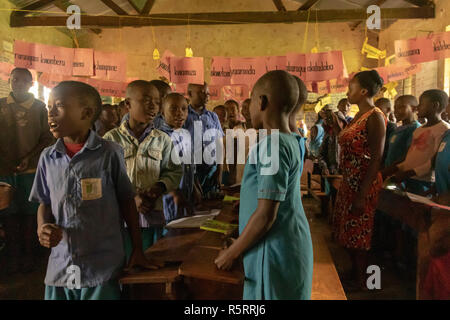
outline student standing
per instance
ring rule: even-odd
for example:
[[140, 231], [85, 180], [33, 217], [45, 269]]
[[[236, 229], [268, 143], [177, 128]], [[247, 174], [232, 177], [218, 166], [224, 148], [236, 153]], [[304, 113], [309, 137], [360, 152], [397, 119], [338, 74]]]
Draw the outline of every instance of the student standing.
[[[128, 175], [133, 185], [137, 189], [136, 204], [137, 208], [140, 213], [140, 225], [142, 229], [143, 246], [145, 250], [162, 236], [162, 227], [165, 223], [163, 217], [162, 196], [168, 192], [174, 191], [179, 185], [182, 173], [182, 167], [173, 163], [171, 156], [173, 144], [169, 136], [162, 131], [154, 128], [153, 121], [159, 110], [159, 93], [155, 86], [144, 80], [135, 80], [128, 85], [126, 93], [126, 102], [129, 112], [129, 119], [124, 121], [119, 128], [114, 129], [105, 134], [104, 138], [115, 142], [123, 147], [125, 154], [125, 161]], [[128, 238], [126, 238], [126, 252], [129, 257], [131, 246]]]
[[36, 99], [28, 92], [32, 85], [32, 75], [28, 69], [16, 68], [10, 74], [10, 82], [11, 92], [7, 98], [0, 99], [0, 124], [2, 131], [0, 142], [0, 181], [8, 183], [16, 189], [12, 205], [1, 214], [5, 217], [6, 240], [7, 272], [13, 273], [19, 270], [26, 272], [31, 271], [34, 265], [33, 258], [33, 246], [35, 242], [34, 237], [37, 205], [27, 202], [29, 197], [35, 174], [39, 156], [42, 150], [54, 141], [49, 129], [47, 118], [47, 111], [43, 102]]
[[[94, 88], [84, 83], [72, 81], [65, 81], [56, 86], [51, 92], [49, 103], [48, 120], [52, 134], [58, 139], [56, 143], [42, 151], [29, 201], [39, 202], [37, 225], [38, 238], [42, 245], [51, 249], [45, 280], [45, 300], [121, 299], [118, 278], [125, 261], [121, 229], [125, 220], [129, 228], [133, 244], [133, 252], [128, 267], [139, 266], [153, 268], [143, 255], [141, 238], [138, 229], [138, 218], [134, 198], [135, 193], [126, 173], [122, 149], [116, 144], [102, 139], [90, 129], [101, 111], [101, 97]], [[75, 281], [71, 281], [73, 273]]]
[[[300, 193], [300, 177], [305, 149], [302, 137], [291, 132], [289, 126], [289, 118], [299, 99], [299, 88], [294, 78], [285, 71], [271, 71], [260, 78], [253, 88], [250, 109], [252, 123], [255, 129], [267, 129], [269, 134], [253, 146], [247, 162], [242, 183], [241, 192], [246, 197], [241, 197], [239, 212], [239, 238], [228, 248], [220, 252], [214, 263], [221, 269], [228, 269], [239, 256], [243, 254], [245, 277], [243, 299], [310, 299], [311, 294], [313, 259], [312, 245], [309, 227], [302, 205]], [[280, 165], [272, 172], [268, 169], [275, 161]], [[278, 143], [272, 144], [272, 139], [278, 139]], [[273, 146], [278, 146], [279, 150], [272, 149]]]

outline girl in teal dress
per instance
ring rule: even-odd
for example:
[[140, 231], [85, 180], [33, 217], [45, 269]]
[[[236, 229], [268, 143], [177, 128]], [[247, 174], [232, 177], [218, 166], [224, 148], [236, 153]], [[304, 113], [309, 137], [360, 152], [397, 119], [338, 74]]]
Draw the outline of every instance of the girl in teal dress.
[[[252, 148], [245, 168], [241, 188], [241, 196], [239, 215], [239, 238], [228, 248], [220, 252], [215, 262], [219, 269], [229, 269], [239, 256], [243, 255], [245, 277], [243, 299], [310, 299], [311, 295], [313, 263], [313, 253], [309, 225], [302, 206], [300, 190], [300, 178], [305, 150], [304, 139], [297, 134], [290, 132], [288, 120], [290, 112], [294, 109], [299, 95], [298, 86], [294, 78], [284, 71], [271, 71], [260, 78], [253, 89], [250, 110], [254, 127], [258, 129], [268, 129], [268, 135]], [[275, 169], [271, 173], [269, 168]]]

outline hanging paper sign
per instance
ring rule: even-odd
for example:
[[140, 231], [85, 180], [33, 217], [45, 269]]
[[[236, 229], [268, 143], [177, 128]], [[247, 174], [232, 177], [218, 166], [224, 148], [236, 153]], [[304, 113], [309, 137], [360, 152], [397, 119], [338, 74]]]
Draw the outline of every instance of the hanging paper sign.
[[287, 57], [285, 56], [267, 56], [269, 57], [265, 57], [266, 72], [267, 72], [275, 70], [286, 70], [287, 61]]
[[230, 64], [231, 70], [231, 84], [244, 84], [251, 88], [256, 82], [265, 72], [265, 65], [264, 58], [231, 58]]
[[94, 51], [95, 79], [109, 80], [125, 82], [126, 80], [126, 70], [127, 60], [125, 54], [117, 53], [110, 53], [98, 51]]
[[222, 89], [224, 100], [231, 100], [229, 99], [235, 100], [239, 102], [243, 101], [248, 98], [249, 98], [249, 90], [247, 85], [230, 85], [222, 87]]
[[218, 85], [208, 85], [209, 94], [209, 98], [211, 101], [215, 101], [220, 100], [221, 96], [221, 89], [222, 87]]
[[343, 76], [343, 72], [344, 68], [343, 63], [342, 51], [332, 51], [328, 52], [316, 53], [305, 54], [306, 64], [306, 81], [322, 81], [326, 80], [335, 79]]
[[230, 58], [220, 57], [213, 57], [211, 61], [210, 82], [213, 85], [227, 85], [231, 84], [231, 73]]
[[0, 62], [0, 79], [4, 81], [8, 81], [9, 80], [11, 71], [14, 69], [14, 65], [6, 62]]
[[66, 78], [65, 76], [61, 75], [45, 73], [42, 73], [38, 79], [38, 82], [42, 85], [48, 88], [53, 88], [61, 82], [65, 80]]
[[396, 54], [392, 55], [386, 58], [385, 61], [385, 66], [386, 66], [390, 65], [395, 64], [396, 59], [396, 55], [394, 55]]
[[395, 43], [396, 63], [400, 65], [406, 64], [407, 65], [412, 64], [416, 64], [424, 62], [432, 61], [434, 59], [433, 54], [432, 42], [431, 38], [425, 37], [420, 38], [416, 38], [405, 40], [396, 40]]
[[306, 55], [304, 54], [290, 53], [292, 54], [287, 54], [286, 59], [286, 71], [293, 75], [297, 76], [298, 77], [304, 81], [306, 81]]
[[348, 86], [349, 80], [348, 78], [338, 78], [340, 79], [335, 79], [329, 80], [330, 92], [331, 93], [338, 93], [345, 92], [348, 90]]
[[448, 32], [438, 33], [433, 35], [431, 39], [432, 39], [432, 42], [434, 59], [437, 60], [443, 59], [450, 58], [450, 31]]
[[202, 57], [194, 57], [190, 58], [182, 57], [171, 57], [170, 60], [170, 76], [171, 82], [178, 83], [183, 83], [204, 84], [204, 66]]
[[362, 47], [362, 49], [361, 53], [363, 54], [367, 54], [367, 58], [376, 59], [382, 59], [386, 58], [386, 50], [383, 50], [383, 51], [375, 47], [368, 44], [368, 38], [366, 37]]
[[31, 43], [15, 40], [14, 47], [15, 66], [23, 68], [32, 69], [43, 72], [68, 75], [72, 75], [74, 52], [73, 48], [68, 48], [51, 46], [35, 43]]
[[313, 91], [321, 95], [330, 93], [330, 89], [329, 82], [327, 81], [322, 81], [320, 82], [314, 82], [313, 85]]
[[[82, 82], [86, 82], [88, 84], [92, 86], [98, 91], [101, 96], [124, 97], [126, 96], [126, 90], [127, 84], [123, 82], [118, 82], [99, 80], [101, 79], [88, 78], [84, 78]], [[80, 80], [83, 78], [79, 78]]]
[[306, 86], [308, 92], [313, 92], [313, 86], [311, 82], [305, 82], [305, 86]]
[[73, 70], [72, 74], [75, 76], [94, 76], [94, 50], [87, 48], [78, 48], [74, 49]]
[[175, 55], [171, 52], [169, 50], [165, 50], [162, 57], [161, 57], [159, 65], [157, 68], [159, 74], [169, 80], [171, 80], [170, 77], [170, 58], [175, 57]]
[[420, 72], [421, 68], [420, 64], [415, 65], [409, 65], [402, 66], [396, 65], [391, 65], [384, 67], [377, 68], [375, 69], [383, 79], [384, 83], [388, 83], [390, 82], [402, 80]]

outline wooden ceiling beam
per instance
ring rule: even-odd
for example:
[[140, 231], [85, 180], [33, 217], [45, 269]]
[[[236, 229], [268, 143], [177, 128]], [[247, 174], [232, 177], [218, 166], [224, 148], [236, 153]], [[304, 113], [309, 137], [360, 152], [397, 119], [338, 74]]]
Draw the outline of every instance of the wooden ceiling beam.
[[134, 2], [133, 0], [127, 0], [128, 2], [139, 15], [141, 12], [140, 10]]
[[282, 0], [272, 0], [274, 4], [278, 11], [283, 11], [283, 12], [287, 11], [283, 3], [282, 4]]
[[36, 10], [38, 10], [47, 5], [51, 4], [57, 0], [39, 0], [39, 1], [32, 3], [26, 6], [19, 9], [17, 10], [24, 10], [22, 11], [14, 11], [11, 13], [11, 17], [13, 16], [17, 17], [22, 16], [24, 16], [30, 13], [30, 12], [27, 11]]
[[[284, 23], [307, 22], [308, 11], [287, 11], [285, 12], [235, 12], [213, 13], [190, 13], [168, 14], [154, 14], [147, 16], [134, 16], [130, 15], [125, 17], [113, 16], [97, 16], [83, 15], [81, 18], [81, 24], [85, 27], [110, 27], [114, 28], [130, 26], [134, 27], [147, 26], [173, 26], [190, 24], [195, 25], [239, 24], [260, 23]], [[382, 19], [426, 19], [435, 18], [435, 7], [425, 7], [423, 8], [381, 8], [381, 15]], [[334, 22], [363, 21], [367, 19], [367, 14], [365, 9], [353, 10], [317, 10], [317, 22]], [[10, 19], [10, 27], [41, 26], [65, 26], [66, 22], [67, 16], [31, 16], [18, 19]]]
[[100, 1], [112, 10], [118, 15], [127, 15], [129, 14], [114, 2], [111, 0], [102, 0]]
[[147, 1], [144, 6], [141, 12], [141, 15], [149, 15], [150, 12], [155, 2], [155, 0], [147, 0]]
[[318, 2], [320, 0], [307, 0], [303, 5], [302, 4], [298, 10], [299, 11], [304, 11], [308, 10]]

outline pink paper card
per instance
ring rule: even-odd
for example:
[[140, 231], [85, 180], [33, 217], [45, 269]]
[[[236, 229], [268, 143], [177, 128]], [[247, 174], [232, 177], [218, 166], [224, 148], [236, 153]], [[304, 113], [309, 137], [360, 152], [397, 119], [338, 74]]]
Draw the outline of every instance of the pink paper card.
[[209, 94], [210, 94], [209, 98], [211, 101], [215, 101], [220, 100], [221, 96], [221, 90], [222, 86], [218, 85], [208, 85]]
[[210, 76], [210, 84], [213, 85], [219, 85], [219, 86], [231, 84], [231, 73], [230, 58], [220, 57], [212, 57], [211, 63]]
[[286, 70], [287, 62], [287, 57], [285, 56], [266, 56], [268, 57], [265, 57], [266, 73], [267, 72], [275, 70]]
[[170, 58], [175, 57], [175, 55], [171, 52], [169, 50], [165, 50], [160, 60], [159, 66], [157, 68], [159, 74], [164, 77], [170, 81], [171, 81], [170, 76], [171, 76], [170, 71]]
[[72, 75], [74, 52], [73, 48], [68, 48], [51, 46], [35, 43], [30, 43], [16, 40], [14, 46], [15, 66], [23, 68], [32, 69], [37, 71], [51, 73], [55, 74]]
[[94, 76], [94, 50], [89, 48], [75, 48], [74, 51], [73, 70], [72, 74], [75, 76]]
[[338, 78], [343, 76], [344, 66], [343, 64], [342, 51], [329, 51], [331, 52], [312, 53], [306, 54], [306, 81], [322, 81], [334, 79]]
[[111, 53], [98, 51], [94, 51], [94, 56], [95, 78], [97, 79], [117, 81], [124, 82], [126, 81], [126, 71], [127, 59], [125, 54], [119, 53]]
[[433, 55], [435, 60], [450, 58], [450, 31], [446, 32], [445, 32], [434, 34], [432, 37]]
[[258, 58], [231, 58], [231, 64], [230, 62], [231, 70], [231, 84], [245, 84], [248, 88], [252, 88], [256, 82], [265, 72], [265, 63], [264, 58]]
[[287, 61], [286, 71], [293, 75], [297, 76], [298, 77], [304, 81], [306, 81], [306, 54], [290, 53], [286, 55]]
[[249, 89], [247, 85], [229, 85], [227, 86], [223, 86], [222, 89], [224, 100], [231, 100], [229, 99], [235, 100], [239, 102], [241, 102], [248, 98], [249, 98]]
[[330, 93], [337, 93], [346, 92], [348, 89], [348, 85], [349, 81], [348, 78], [338, 78], [340, 79], [335, 79], [329, 80], [330, 89]]
[[170, 60], [170, 76], [171, 82], [178, 83], [183, 83], [204, 84], [204, 66], [202, 57], [194, 57], [190, 58], [186, 57], [171, 57]]
[[422, 37], [420, 38], [414, 38], [406, 40], [396, 40], [394, 44], [395, 45], [396, 63], [398, 65], [403, 65], [416, 64], [431, 61], [434, 59], [433, 46], [431, 38], [427, 37]]

